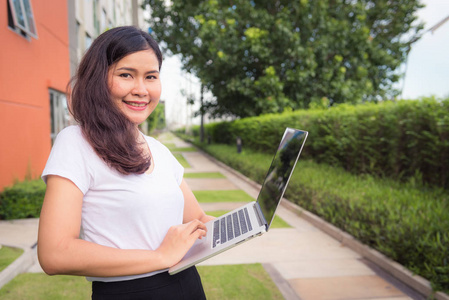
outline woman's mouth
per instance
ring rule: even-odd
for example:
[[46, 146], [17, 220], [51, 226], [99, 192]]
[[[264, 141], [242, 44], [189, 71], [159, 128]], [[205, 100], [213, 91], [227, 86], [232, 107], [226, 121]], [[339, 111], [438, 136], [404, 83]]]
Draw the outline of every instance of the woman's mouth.
[[143, 110], [147, 107], [149, 103], [145, 102], [135, 102], [127, 101], [123, 100], [123, 101], [130, 109], [137, 110]]

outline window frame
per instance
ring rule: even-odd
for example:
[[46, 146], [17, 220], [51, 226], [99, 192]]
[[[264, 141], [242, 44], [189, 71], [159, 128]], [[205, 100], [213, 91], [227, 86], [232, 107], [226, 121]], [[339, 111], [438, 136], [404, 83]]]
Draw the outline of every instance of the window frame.
[[70, 113], [68, 109], [68, 106], [66, 94], [54, 89], [49, 88], [50, 112], [50, 135], [52, 146], [59, 132], [66, 127], [72, 124], [71, 119]]
[[[9, 6], [13, 20], [14, 26], [24, 32], [28, 35], [36, 39], [38, 39], [37, 29], [35, 21], [31, 0], [8, 0]], [[16, 10], [20, 9], [20, 11]]]

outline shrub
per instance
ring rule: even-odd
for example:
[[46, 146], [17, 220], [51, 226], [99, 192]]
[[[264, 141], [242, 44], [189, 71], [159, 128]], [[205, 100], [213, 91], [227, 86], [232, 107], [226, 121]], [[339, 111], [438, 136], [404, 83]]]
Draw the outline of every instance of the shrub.
[[217, 143], [234, 144], [237, 136], [242, 139], [244, 147], [259, 151], [270, 153], [277, 143], [286, 127], [292, 127], [309, 131], [309, 138], [303, 153], [318, 161], [337, 166], [356, 174], [371, 174], [390, 177], [397, 180], [407, 181], [411, 177], [432, 185], [449, 188], [449, 113], [449, 98], [441, 101], [433, 98], [426, 99], [362, 104], [357, 106], [344, 104], [327, 109], [303, 110], [276, 115], [268, 115], [205, 125], [206, 135], [212, 136], [212, 141]]
[[6, 187], [0, 195], [0, 219], [6, 220], [11, 219], [36, 218], [39, 217], [46, 189], [45, 183], [40, 179], [38, 180], [26, 181], [14, 184], [12, 187]]

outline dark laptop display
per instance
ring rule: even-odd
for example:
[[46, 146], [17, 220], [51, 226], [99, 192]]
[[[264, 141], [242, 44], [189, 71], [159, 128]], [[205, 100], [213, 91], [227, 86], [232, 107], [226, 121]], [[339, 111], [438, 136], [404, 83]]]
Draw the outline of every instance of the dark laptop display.
[[267, 230], [274, 217], [276, 209], [280, 202], [292, 174], [300, 153], [302, 147], [307, 136], [307, 132], [287, 128], [287, 129], [276, 153], [274, 157], [258, 197], [257, 201], [262, 211], [263, 215], [266, 219], [267, 226]]

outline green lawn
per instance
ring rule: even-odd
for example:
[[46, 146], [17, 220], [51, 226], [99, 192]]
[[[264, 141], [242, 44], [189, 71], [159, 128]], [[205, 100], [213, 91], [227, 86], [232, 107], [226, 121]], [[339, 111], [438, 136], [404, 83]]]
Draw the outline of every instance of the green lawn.
[[62, 300], [85, 300], [91, 298], [91, 285], [84, 277], [74, 276], [49, 276], [43, 273], [25, 273], [17, 276], [0, 290], [0, 299], [5, 300]]
[[274, 283], [271, 280], [268, 274], [260, 264], [251, 264], [249, 265], [236, 265], [214, 266], [199, 266], [198, 270], [201, 276], [207, 299], [218, 299], [222, 300], [227, 299], [240, 300], [258, 299], [256, 300], [273, 299], [284, 299]]
[[[197, 267], [201, 276], [206, 295], [208, 299], [240, 299], [244, 300], [251, 299], [283, 299], [281, 294], [269, 276], [260, 264], [253, 264], [249, 265], [206, 266]], [[41, 273], [35, 274], [29, 273], [19, 275], [0, 290], [0, 299], [5, 300], [81, 300], [90, 299], [91, 295], [91, 284], [84, 277], [74, 276], [51, 276]]]
[[168, 143], [163, 143], [166, 147], [170, 149], [170, 150], [176, 148], [176, 145], [174, 143], [170, 142]]
[[218, 172], [196, 172], [194, 173], [184, 173], [184, 178], [210, 178], [214, 179], [219, 178], [226, 178], [222, 173]]
[[[281, 218], [280, 217], [276, 215], [270, 228], [290, 228], [291, 226]], [[219, 210], [217, 211], [207, 211], [206, 214], [211, 216], [218, 217], [219, 217], [230, 211], [223, 210]]]
[[220, 202], [247, 202], [254, 201], [254, 199], [242, 190], [215, 190], [210, 191], [195, 191], [193, 192], [199, 202], [207, 203]]
[[165, 143], [162, 143], [172, 152], [194, 152], [199, 150], [197, 148], [192, 146], [186, 147], [177, 147], [175, 143], [169, 142]]
[[171, 152], [193, 152], [198, 151], [197, 148], [193, 147], [172, 147], [174, 148], [169, 148]]
[[23, 252], [23, 250], [19, 248], [14, 248], [2, 246], [0, 249], [0, 272], [4, 269], [20, 256]]
[[184, 168], [188, 168], [192, 167], [190, 165], [181, 153], [173, 153], [174, 156], [178, 161]]

